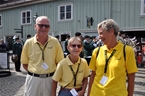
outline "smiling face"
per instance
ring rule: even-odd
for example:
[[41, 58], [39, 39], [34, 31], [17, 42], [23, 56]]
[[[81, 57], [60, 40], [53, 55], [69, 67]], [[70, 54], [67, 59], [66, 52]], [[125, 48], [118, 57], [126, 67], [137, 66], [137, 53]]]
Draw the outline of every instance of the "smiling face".
[[83, 48], [81, 39], [77, 37], [71, 37], [68, 42], [68, 46], [67, 47], [69, 51], [71, 56], [78, 57], [79, 57], [80, 52], [81, 54], [82, 48]]
[[46, 36], [48, 33], [50, 29], [50, 22], [48, 18], [44, 16], [41, 16], [36, 19], [35, 30], [37, 31], [37, 35], [42, 36]]
[[116, 44], [116, 37], [118, 33], [119, 29], [118, 24], [112, 19], [109, 19], [105, 20], [98, 24], [97, 31], [98, 29], [99, 39], [101, 39], [101, 40], [104, 44], [105, 45], [109, 45], [113, 43], [114, 41]]
[[[98, 31], [99, 39], [101, 39], [101, 41], [105, 44], [103, 45], [107, 45], [111, 40], [112, 36], [110, 35], [113, 35], [113, 32], [112, 33], [110, 29], [110, 31], [107, 31], [101, 28], [98, 28]], [[110, 34], [111, 32], [112, 34]]]

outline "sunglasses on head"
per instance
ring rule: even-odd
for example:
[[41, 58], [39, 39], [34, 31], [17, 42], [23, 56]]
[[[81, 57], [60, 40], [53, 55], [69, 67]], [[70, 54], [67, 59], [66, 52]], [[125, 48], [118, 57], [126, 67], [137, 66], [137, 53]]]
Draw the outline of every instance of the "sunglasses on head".
[[79, 45], [74, 44], [70, 45], [74, 48], [76, 48], [76, 45], [79, 49], [80, 47], [81, 49], [82, 45], [77, 44]]
[[40, 28], [44, 28], [42, 27], [48, 28], [51, 26], [49, 25], [41, 24], [37, 24]]

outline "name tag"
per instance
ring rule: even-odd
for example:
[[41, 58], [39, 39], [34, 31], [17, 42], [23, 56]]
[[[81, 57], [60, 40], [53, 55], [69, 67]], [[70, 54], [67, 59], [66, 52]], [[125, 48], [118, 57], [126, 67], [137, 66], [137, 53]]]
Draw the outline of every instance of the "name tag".
[[43, 62], [42, 67], [45, 71], [46, 70], [50, 67], [44, 62]]
[[101, 80], [100, 79], [100, 84], [105, 85], [108, 79], [108, 76], [107, 78], [104, 74]]
[[74, 96], [78, 96], [78, 95], [77, 91], [73, 88], [74, 89], [70, 90], [71, 94]]

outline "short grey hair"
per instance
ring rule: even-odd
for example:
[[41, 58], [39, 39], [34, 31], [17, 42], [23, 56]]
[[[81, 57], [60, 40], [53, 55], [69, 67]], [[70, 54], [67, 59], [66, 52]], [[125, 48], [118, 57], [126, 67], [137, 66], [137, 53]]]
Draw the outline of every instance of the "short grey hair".
[[114, 33], [117, 37], [119, 31], [119, 27], [117, 23], [112, 19], [108, 19], [106, 20], [105, 20], [98, 24], [98, 28], [96, 29], [102, 28], [103, 30], [110, 31], [111, 27], [112, 28], [114, 29]]
[[50, 23], [50, 21], [47, 16], [39, 16], [38, 18], [37, 16], [36, 23], [37, 25], [38, 23], [41, 19], [47, 19]]

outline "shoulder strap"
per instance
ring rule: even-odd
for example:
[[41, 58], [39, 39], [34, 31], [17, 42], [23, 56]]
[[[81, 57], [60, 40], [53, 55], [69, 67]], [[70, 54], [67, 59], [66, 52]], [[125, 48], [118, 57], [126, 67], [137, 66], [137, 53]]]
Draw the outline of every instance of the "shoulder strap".
[[[124, 43], [123, 49], [124, 59], [126, 62], [126, 53], [125, 49], [126, 45]], [[96, 54], [96, 58], [97, 58], [100, 50], [100, 45]]]
[[96, 54], [96, 57], [97, 59], [100, 49], [101, 46], [100, 45]]
[[124, 59], [126, 62], [126, 54], [125, 49], [126, 45], [124, 43], [123, 49]]

